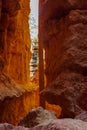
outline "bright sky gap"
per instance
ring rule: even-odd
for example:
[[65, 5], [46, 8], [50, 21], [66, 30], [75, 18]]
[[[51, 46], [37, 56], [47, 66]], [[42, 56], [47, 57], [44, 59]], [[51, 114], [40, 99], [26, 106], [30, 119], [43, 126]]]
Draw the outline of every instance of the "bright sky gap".
[[[31, 8], [30, 16], [30, 20], [31, 18], [32, 16], [35, 20], [35, 22], [37, 26], [38, 27], [38, 10], [39, 0], [31, 0], [30, 3], [30, 10]], [[30, 21], [29, 20], [30, 26], [30, 31], [31, 35], [31, 39], [37, 37], [38, 33], [38, 28], [37, 29], [33, 29], [33, 33], [31, 33], [32, 32], [31, 27], [32, 29], [31, 25], [32, 26]]]

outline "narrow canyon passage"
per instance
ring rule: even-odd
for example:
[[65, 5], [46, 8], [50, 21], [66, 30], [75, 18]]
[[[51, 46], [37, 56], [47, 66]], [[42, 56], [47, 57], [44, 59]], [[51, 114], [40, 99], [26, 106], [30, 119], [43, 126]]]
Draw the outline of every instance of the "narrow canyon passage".
[[[40, 68], [39, 75], [40, 79], [39, 80], [36, 76], [36, 81], [31, 82], [30, 75], [29, 63], [31, 60], [31, 51], [30, 53], [31, 47], [31, 42], [29, 26], [30, 26], [29, 22], [30, 8], [30, 2], [29, 0], [23, 1], [25, 0], [15, 0], [17, 1], [11, 0], [0, 0], [0, 122], [6, 122], [11, 123], [17, 125], [20, 119], [26, 115], [28, 111], [39, 106], [43, 104], [43, 101], [45, 107], [45, 102], [40, 98], [39, 97], [39, 91], [43, 90], [44, 85], [43, 76], [44, 78], [44, 73], [42, 73], [43, 67], [43, 57], [41, 54], [42, 52], [39, 53], [40, 62], [39, 67]], [[49, 109], [54, 109], [59, 112], [59, 106], [57, 109], [54, 104], [54, 106], [52, 106], [47, 104], [46, 107]], [[42, 47], [38, 50], [41, 51]], [[39, 104], [39, 98], [41, 102]]]
[[[39, 94], [46, 86], [46, 82], [45, 67], [46, 66], [45, 63], [45, 50], [43, 46], [40, 38], [41, 37], [40, 34], [41, 34], [40, 30], [41, 32], [40, 27], [40, 21], [39, 14], [40, 4], [39, 0], [32, 0], [30, 4], [31, 9], [30, 16], [30, 27], [31, 43], [31, 51], [32, 55], [31, 53], [30, 68], [30, 75], [32, 83], [36, 83], [36, 87], [38, 84], [39, 88]], [[45, 108], [56, 111], [58, 114], [56, 115], [59, 115], [61, 110], [59, 106], [48, 104], [40, 94], [39, 95], [39, 105], [43, 107], [44, 108]]]
[[[0, 124], [5, 122], [17, 125], [21, 118], [22, 118], [32, 109], [41, 106], [49, 110], [53, 110], [57, 113], [57, 117], [61, 116], [65, 118], [73, 118], [78, 115], [84, 111], [87, 111], [87, 1], [83, 0], [66, 0], [66, 2], [63, 0], [55, 0], [55, 2], [52, 0], [39, 0], [38, 4], [39, 12], [38, 11], [39, 16], [38, 17], [39, 25], [36, 25], [34, 18], [30, 13], [31, 11], [30, 2], [34, 0], [30, 0], [0, 0]], [[38, 28], [39, 34], [30, 30], [32, 27], [29, 22], [30, 19], [32, 23], [33, 21], [34, 28]], [[33, 36], [31, 38], [30, 36], [32, 32]], [[45, 59], [44, 57], [44, 53], [45, 51]], [[62, 113], [60, 112], [62, 108]], [[35, 61], [35, 64], [32, 63]], [[34, 36], [37, 35], [37, 37]], [[38, 57], [35, 56], [38, 55]]]

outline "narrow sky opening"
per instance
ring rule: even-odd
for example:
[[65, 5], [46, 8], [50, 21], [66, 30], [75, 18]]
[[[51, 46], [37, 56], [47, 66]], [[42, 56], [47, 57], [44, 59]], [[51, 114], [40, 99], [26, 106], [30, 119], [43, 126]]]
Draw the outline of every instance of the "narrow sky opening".
[[31, 10], [31, 15], [32, 13], [35, 19], [36, 19], [36, 23], [38, 24], [38, 4], [39, 6], [38, 0], [31, 0], [30, 4]]
[[30, 28], [31, 38], [37, 37], [38, 33], [38, 10], [39, 0], [31, 0], [30, 3], [30, 10], [31, 8], [30, 17]]
[[37, 73], [38, 69], [38, 61], [39, 63], [38, 58], [39, 60], [38, 55], [38, 10], [39, 0], [31, 0], [30, 3], [30, 10], [31, 8], [29, 21], [30, 29], [31, 43], [31, 52], [32, 54], [30, 62], [30, 75], [31, 79], [33, 79], [35, 74]]

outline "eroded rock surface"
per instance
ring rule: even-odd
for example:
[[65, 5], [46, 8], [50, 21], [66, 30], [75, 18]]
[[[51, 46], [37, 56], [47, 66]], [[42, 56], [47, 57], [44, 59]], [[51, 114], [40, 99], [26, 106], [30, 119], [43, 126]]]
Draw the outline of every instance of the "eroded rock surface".
[[[49, 102], [53, 104], [59, 104], [63, 109], [63, 116], [66, 117], [75, 117], [73, 116], [77, 115], [84, 110], [87, 110], [86, 102], [87, 96], [86, 98], [87, 93], [86, 92], [87, 88], [86, 85], [87, 81], [87, 77], [83, 77], [83, 75], [82, 74], [72, 73], [67, 72], [65, 73], [61, 73], [55, 81], [48, 86], [50, 87], [48, 87], [42, 92], [42, 96], [44, 96], [48, 102]], [[82, 100], [81, 100], [83, 95], [84, 95], [84, 99]]]
[[85, 112], [83, 112], [75, 117], [75, 119], [77, 119], [87, 122], [87, 111]]
[[[3, 71], [6, 73], [18, 83], [24, 85], [29, 83], [29, 68], [30, 52], [30, 35], [29, 30], [28, 17], [30, 12], [29, 3], [30, 2], [29, 0], [25, 1], [20, 0], [0, 0], [0, 59], [1, 59], [2, 58], [4, 62], [4, 66]], [[2, 63], [1, 60], [0, 61], [0, 68]]]
[[28, 111], [38, 106], [39, 104], [38, 93], [38, 89], [34, 90], [33, 86], [31, 84], [32, 90], [29, 90], [30, 88], [31, 87], [27, 88], [26, 86], [26, 89], [22, 87], [21, 86], [16, 84], [8, 75], [2, 73], [1, 75], [0, 73], [0, 122], [6, 122], [11, 123], [15, 125], [17, 125], [20, 119], [25, 116]]
[[39, 124], [53, 120], [57, 119], [57, 118], [54, 112], [51, 112], [42, 108], [43, 107], [39, 107], [35, 109], [32, 109], [19, 123], [19, 125], [27, 127], [33, 127]]
[[21, 118], [25, 116], [28, 111], [38, 106], [39, 101], [38, 98], [38, 88], [34, 85], [30, 84], [29, 73], [29, 69], [30, 51], [30, 37], [28, 20], [29, 20], [30, 7], [29, 4], [30, 0], [0, 0], [0, 122], [4, 122], [13, 123], [11, 124], [17, 125], [17, 124], [20, 119]]
[[31, 128], [27, 128], [20, 126], [16, 127], [12, 125], [6, 123], [4, 124], [0, 124], [0, 130], [86, 130], [87, 128], [87, 123], [79, 120], [67, 119], [60, 119], [62, 120], [58, 120], [50, 121], [49, 123], [49, 121], [36, 126]]
[[[85, 122], [81, 122], [83, 121], [77, 120], [78, 121], [71, 119], [62, 119], [60, 120], [55, 120], [51, 122], [42, 124], [38, 126], [34, 127], [37, 129], [35, 130], [85, 130], [87, 126], [87, 123]], [[32, 128], [31, 130], [33, 130]]]
[[22, 96], [22, 94], [24, 91], [24, 89], [21, 89], [19, 85], [18, 87], [13, 80], [12, 82], [12, 79], [8, 76], [5, 74], [0, 74], [0, 100], [2, 101], [7, 97], [15, 97], [13, 96], [19, 97], [21, 94]]
[[66, 3], [62, 0], [56, 1], [48, 0], [42, 2], [40, 8], [40, 26], [42, 31], [41, 32], [41, 42], [42, 42], [45, 49], [46, 59], [46, 71], [45, 69], [47, 80], [47, 87], [42, 93], [42, 95], [49, 103], [59, 105], [63, 108], [63, 116], [66, 117], [73, 117], [78, 114], [84, 110], [86, 110], [87, 111], [87, 82], [87, 1], [83, 0], [66, 0]]

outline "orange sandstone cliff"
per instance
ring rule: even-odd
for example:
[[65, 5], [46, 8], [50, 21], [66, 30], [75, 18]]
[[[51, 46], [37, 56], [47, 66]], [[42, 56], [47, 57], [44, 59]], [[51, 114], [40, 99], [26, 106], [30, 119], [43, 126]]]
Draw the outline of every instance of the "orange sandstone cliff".
[[[38, 106], [38, 100], [37, 93], [36, 89], [34, 85], [30, 85], [29, 73], [29, 69], [30, 55], [31, 57], [30, 50], [30, 38], [29, 27], [28, 23], [30, 10], [29, 5], [30, 1], [28, 0], [0, 0], [0, 122], [8, 122], [13, 124], [17, 124], [20, 119], [31, 109], [37, 106]], [[36, 98], [37, 100], [37, 101], [35, 100]]]

